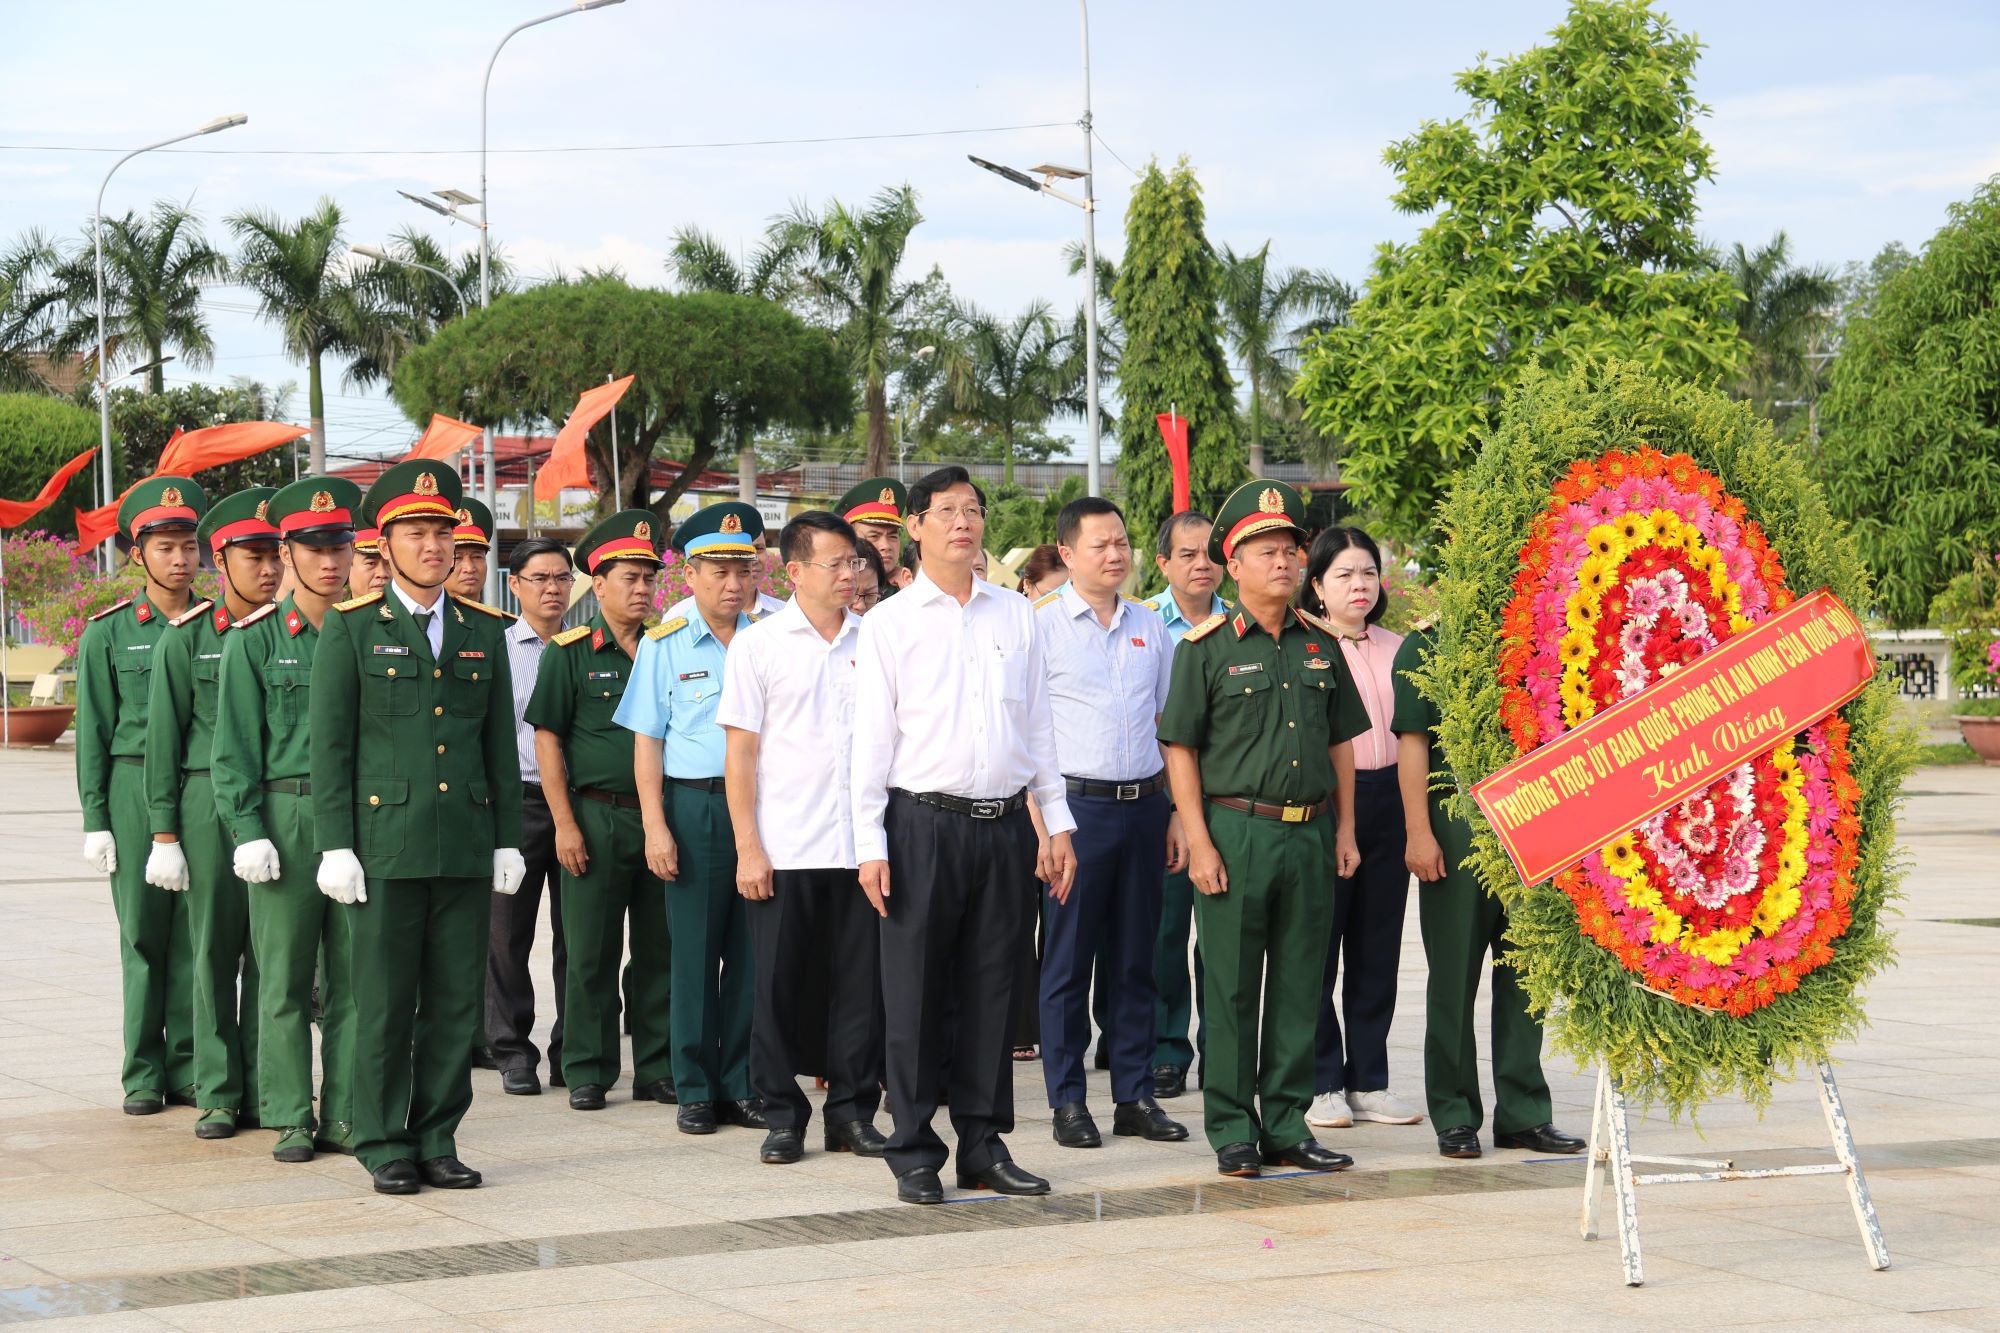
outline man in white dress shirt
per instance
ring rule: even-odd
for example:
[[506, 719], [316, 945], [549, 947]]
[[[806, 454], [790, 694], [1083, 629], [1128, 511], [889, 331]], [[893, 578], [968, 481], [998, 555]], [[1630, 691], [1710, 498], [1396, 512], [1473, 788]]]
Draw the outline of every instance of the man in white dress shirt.
[[[909, 587], [865, 618], [859, 640], [851, 790], [855, 844], [862, 888], [880, 916], [886, 1084], [894, 1126], [885, 1154], [906, 1203], [942, 1203], [939, 1173], [949, 1154], [930, 1123], [945, 1092], [957, 1141], [957, 1184], [1015, 1194], [1046, 1194], [1049, 1183], [1015, 1165], [1001, 1136], [1013, 1128], [1012, 1062], [1007, 1029], [1020, 943], [1037, 900], [1037, 879], [1066, 895], [1075, 870], [1071, 817], [1056, 755], [1044, 664], [1028, 602], [975, 576], [985, 527], [984, 497], [963, 468], [952, 466], [930, 473], [909, 489], [909, 533], [921, 548], [920, 569]], [[1025, 804], [1032, 792], [1047, 834], [1039, 840]]]
[[795, 594], [778, 612], [744, 629], [731, 645], [717, 720], [727, 733], [725, 776], [737, 851], [736, 883], [745, 900], [755, 958], [755, 994], [750, 1057], [751, 1078], [769, 1126], [759, 1160], [776, 1165], [800, 1161], [811, 1108], [796, 1076], [823, 1070], [829, 1083], [823, 1120], [825, 1150], [880, 1157], [887, 1142], [872, 1123], [881, 1098], [882, 1044], [877, 921], [858, 885], [849, 799], [855, 664], [861, 619], [850, 610], [860, 559], [854, 529], [832, 513], [808, 510], [787, 523], [778, 541]]

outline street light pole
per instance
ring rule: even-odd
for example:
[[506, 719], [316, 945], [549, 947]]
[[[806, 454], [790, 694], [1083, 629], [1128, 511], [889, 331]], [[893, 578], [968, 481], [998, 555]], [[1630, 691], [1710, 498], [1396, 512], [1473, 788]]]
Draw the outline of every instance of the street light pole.
[[1091, 108], [1088, 0], [1079, 0], [1082, 28], [1082, 47], [1084, 90], [1084, 109], [1081, 124], [1084, 142], [1083, 206], [1085, 229], [1084, 253], [1088, 297], [1085, 309], [1086, 335], [1087, 493], [1093, 496], [1102, 495], [1101, 474], [1100, 415], [1098, 396], [1098, 281], [1094, 227], [1093, 117]]
[[[105, 301], [105, 275], [101, 231], [103, 199], [111, 177], [124, 163], [141, 154], [189, 139], [239, 126], [247, 122], [247, 115], [235, 114], [215, 118], [194, 130], [130, 151], [113, 163], [100, 184], [93, 215], [93, 240], [96, 290], [97, 354], [96, 366], [101, 429], [100, 482], [101, 503], [109, 505], [114, 499], [108, 400], [109, 382], [106, 363], [107, 341]], [[107, 537], [101, 554], [107, 571], [111, 568], [114, 541]]]

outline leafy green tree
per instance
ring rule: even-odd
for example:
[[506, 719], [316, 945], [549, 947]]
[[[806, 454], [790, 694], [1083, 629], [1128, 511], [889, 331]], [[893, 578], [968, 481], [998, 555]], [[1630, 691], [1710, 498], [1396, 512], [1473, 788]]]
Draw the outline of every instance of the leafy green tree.
[[[46, 393], [0, 393], [0, 490], [0, 498], [23, 501], [35, 495], [59, 467], [84, 450], [98, 445], [100, 437], [98, 414]], [[55, 502], [29, 523], [33, 527], [59, 536], [75, 536], [74, 510], [96, 506], [98, 468], [93, 463], [69, 481]]]
[[[189, 432], [225, 423], [282, 419], [295, 386], [287, 384], [275, 391], [241, 376], [227, 387], [196, 383], [172, 386], [157, 394], [123, 388], [111, 390], [110, 416], [114, 435], [119, 442], [120, 484], [155, 472], [164, 447], [177, 430]], [[203, 471], [196, 478], [213, 499], [248, 486], [280, 486], [300, 475], [297, 444], [279, 447], [248, 459]]]
[[1151, 162], [1133, 189], [1126, 215], [1126, 242], [1112, 296], [1125, 342], [1120, 371], [1119, 476], [1128, 528], [1139, 534], [1155, 532], [1173, 504], [1171, 471], [1154, 416], [1173, 408], [1188, 419], [1191, 490], [1194, 505], [1213, 514], [1231, 489], [1245, 479], [1240, 426], [1218, 309], [1222, 274], [1205, 235], [1201, 189], [1185, 158], [1170, 173]]
[[1699, 132], [1692, 76], [1700, 45], [1642, 0], [1576, 0], [1546, 45], [1460, 73], [1456, 86], [1475, 103], [1472, 116], [1425, 124], [1384, 154], [1401, 183], [1392, 200], [1400, 212], [1431, 216], [1414, 242], [1379, 246], [1365, 294], [1348, 320], [1310, 343], [1297, 387], [1312, 424], [1343, 454], [1343, 477], [1389, 536], [1414, 541], [1427, 531], [1434, 503], [1491, 424], [1505, 391], [1536, 361], [1556, 370], [1592, 358], [1620, 357], [1701, 382], [1732, 378], [1745, 350], [1734, 324], [1732, 282], [1713, 263], [1694, 232], [1697, 185], [1711, 177], [1710, 149]]
[[[692, 226], [677, 230], [667, 266], [683, 290], [745, 295], [767, 300], [781, 299], [793, 278], [784, 253], [769, 244], [757, 247], [741, 262], [714, 235]], [[746, 501], [754, 498], [758, 462], [750, 422], [737, 421], [736, 443], [739, 489]]]
[[1281, 268], [1270, 265], [1268, 240], [1257, 251], [1240, 254], [1225, 243], [1218, 256], [1222, 279], [1220, 306], [1224, 327], [1248, 386], [1248, 468], [1254, 476], [1264, 472], [1264, 427], [1267, 416], [1285, 420], [1301, 342], [1307, 334], [1338, 324], [1354, 301], [1353, 289], [1330, 275], [1302, 268]]
[[[218, 283], [229, 275], [229, 259], [207, 242], [198, 216], [171, 201], [158, 201], [147, 216], [130, 213], [118, 218], [105, 218], [102, 225], [107, 358], [112, 367], [156, 362], [171, 352], [183, 366], [199, 369], [212, 364], [214, 343], [201, 302], [202, 286]], [[49, 348], [57, 357], [82, 356], [89, 376], [96, 377], [97, 319], [96, 263], [90, 227], [86, 226], [79, 241], [65, 251], [49, 279], [61, 309]], [[157, 365], [147, 374], [150, 391], [157, 393], [164, 387], [163, 370]]]
[[43, 372], [53, 296], [45, 285], [46, 275], [56, 262], [55, 247], [39, 232], [31, 229], [0, 254], [0, 392], [46, 392], [49, 387]]
[[1883, 285], [1895, 274], [1913, 263], [1915, 258], [1900, 241], [1890, 241], [1868, 263], [1850, 262], [1843, 269], [1840, 280], [1841, 293], [1839, 321], [1842, 328], [1851, 320], [1869, 312]]
[[[569, 414], [580, 391], [602, 383], [608, 370], [636, 377], [618, 406], [620, 496], [608, 484], [614, 472], [607, 421], [593, 427], [585, 447], [608, 507], [649, 504], [664, 517], [688, 484], [740, 430], [786, 425], [819, 430], [845, 424], [852, 412], [852, 385], [841, 355], [827, 337], [772, 301], [726, 293], [668, 293], [601, 279], [526, 289], [445, 328], [398, 363], [390, 392], [413, 422], [439, 411], [478, 424], [554, 428]], [[662, 494], [653, 497], [647, 480], [657, 445], [670, 436], [690, 441], [681, 477]]]
[[1760, 413], [1781, 423], [1791, 409], [1780, 404], [1818, 397], [1823, 376], [1818, 356], [1825, 350], [1839, 307], [1842, 286], [1835, 271], [1826, 265], [1798, 266], [1792, 262], [1788, 236], [1780, 229], [1766, 245], [1750, 249], [1738, 241], [1724, 257], [1724, 268], [1737, 288], [1736, 323], [1749, 353], [1737, 376], [1733, 395], [1751, 401]]
[[942, 368], [954, 413], [998, 436], [1003, 486], [1013, 483], [1016, 436], [1024, 429], [1038, 429], [1059, 409], [1081, 410], [1082, 402], [1066, 398], [1067, 336], [1051, 315], [1047, 303], [1038, 300], [1012, 319], [1001, 318], [967, 302], [956, 315], [955, 335], [941, 350]]
[[1849, 319], [1822, 406], [1824, 439], [1819, 465], [1832, 509], [1848, 526], [1875, 578], [1879, 610], [1898, 626], [1920, 625], [1932, 599], [1950, 579], [2000, 547], [2000, 302], [2000, 181], [1991, 181], [1949, 210], [1949, 219], [1916, 259], [1884, 281], [1865, 314]]

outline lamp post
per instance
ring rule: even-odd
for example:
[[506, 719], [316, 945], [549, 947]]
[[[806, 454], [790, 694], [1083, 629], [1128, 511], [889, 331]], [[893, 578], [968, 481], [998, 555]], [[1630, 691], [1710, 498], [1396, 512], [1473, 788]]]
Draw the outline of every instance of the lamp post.
[[[139, 155], [189, 139], [221, 131], [247, 123], [247, 114], [234, 114], [215, 118], [195, 129], [128, 152], [114, 162], [101, 182], [93, 215], [93, 238], [96, 288], [97, 356], [96, 376], [99, 393], [101, 438], [100, 474], [102, 504], [110, 504], [114, 499], [108, 400], [109, 383], [106, 365], [107, 339], [105, 301], [105, 277], [101, 230], [103, 198], [112, 175], [126, 162]], [[106, 571], [111, 568], [113, 541], [108, 537], [101, 553]]]
[[[350, 245], [350, 252], [379, 263], [396, 265], [424, 272], [441, 280], [453, 293], [460, 308], [462, 318], [469, 314], [469, 307], [463, 292], [449, 274], [435, 267], [393, 254], [381, 246], [365, 244]], [[489, 503], [489, 510], [493, 509], [493, 504]]]
[[[905, 394], [901, 409], [896, 416], [898, 465], [897, 477], [898, 481], [906, 481], [906, 460], [907, 448], [904, 438], [904, 425], [908, 410], [911, 405], [911, 395]], [[936, 346], [926, 345], [917, 349], [912, 358], [913, 362], [921, 363], [926, 361], [936, 354]]]

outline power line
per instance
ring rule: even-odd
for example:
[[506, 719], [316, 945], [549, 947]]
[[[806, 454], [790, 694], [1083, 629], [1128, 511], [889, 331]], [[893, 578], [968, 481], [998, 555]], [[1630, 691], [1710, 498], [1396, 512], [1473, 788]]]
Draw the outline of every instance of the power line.
[[1113, 149], [1093, 127], [1091, 131], [1092, 138], [1128, 171], [1136, 177], [1140, 174]]

